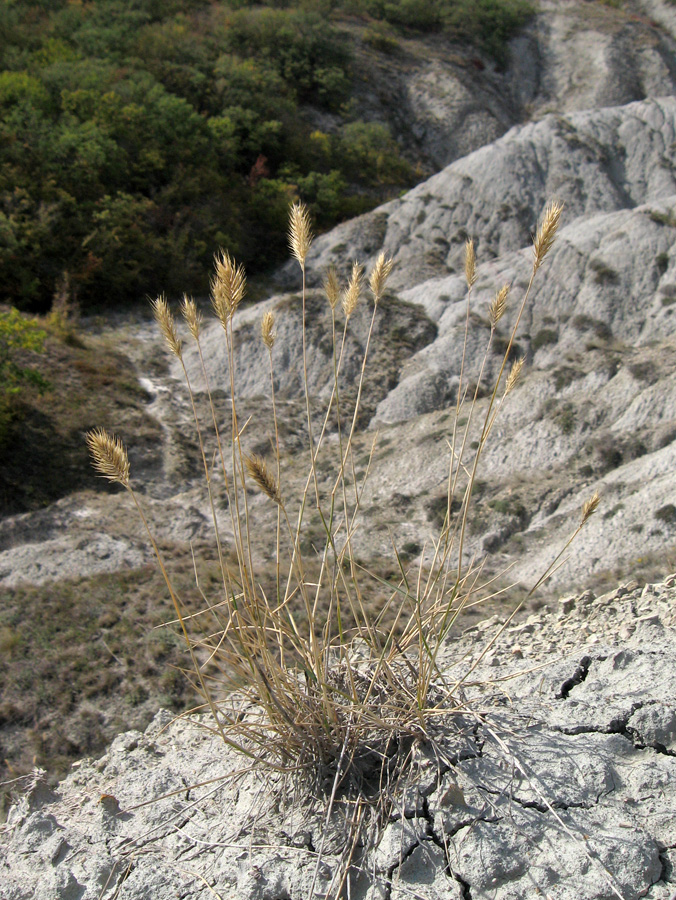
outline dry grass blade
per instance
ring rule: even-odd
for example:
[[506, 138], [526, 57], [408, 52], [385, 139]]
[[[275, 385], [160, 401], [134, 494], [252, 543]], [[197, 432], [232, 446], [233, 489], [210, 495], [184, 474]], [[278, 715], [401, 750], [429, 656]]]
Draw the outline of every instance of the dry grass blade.
[[169, 309], [166, 299], [161, 295], [152, 302], [153, 313], [168, 346], [170, 350], [177, 358], [181, 359], [182, 355], [182, 342], [178, 336], [174, 318]]
[[246, 287], [246, 278], [243, 266], [237, 264], [227, 251], [221, 251], [215, 258], [215, 272], [211, 280], [212, 306], [223, 328], [226, 329], [243, 298]]
[[277, 504], [281, 506], [282, 502], [278, 484], [274, 475], [268, 466], [266, 460], [255, 453], [245, 457], [245, 465], [249, 474], [261, 490], [272, 500]]
[[342, 305], [345, 316], [349, 319], [356, 307], [361, 294], [363, 278], [363, 269], [361, 265], [355, 261], [352, 266], [350, 278], [342, 299]]
[[273, 311], [267, 311], [264, 315], [261, 324], [261, 337], [267, 349], [271, 351], [275, 343], [276, 335], [274, 328], [275, 323]]
[[289, 246], [292, 254], [297, 260], [303, 270], [305, 266], [305, 261], [312, 242], [312, 234], [309, 213], [306, 206], [299, 201], [291, 207], [289, 219]]
[[127, 453], [120, 439], [107, 433], [104, 429], [99, 428], [86, 433], [86, 441], [91, 455], [94, 468], [104, 477], [113, 482], [119, 483], [126, 487], [129, 485], [130, 469]]
[[534, 271], [538, 269], [552, 246], [559, 226], [561, 214], [563, 209], [563, 204], [554, 202], [547, 206], [541, 223], [534, 240], [533, 252], [534, 254]]

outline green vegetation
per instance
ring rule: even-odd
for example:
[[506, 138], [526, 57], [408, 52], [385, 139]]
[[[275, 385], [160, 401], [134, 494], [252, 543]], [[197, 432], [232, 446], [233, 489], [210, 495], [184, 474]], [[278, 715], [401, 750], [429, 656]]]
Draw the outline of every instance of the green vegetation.
[[386, 126], [360, 120], [358, 104], [350, 102], [352, 48], [358, 37], [339, 27], [342, 15], [360, 16], [368, 41], [382, 49], [395, 50], [397, 28], [442, 29], [504, 61], [506, 41], [531, 10], [525, 0], [396, 0], [306, 0], [298, 6], [271, 0], [267, 3], [158, 0], [71, 2], [67, 0], [13, 0], [0, 7], [0, 276], [4, 301], [26, 311], [45, 312], [64, 282], [79, 305], [98, 308], [142, 299], [149, 293], [207, 292], [206, 272], [215, 251], [223, 245], [256, 272], [280, 262], [285, 251], [284, 224], [289, 199], [305, 200], [321, 229], [363, 212], [414, 183], [415, 177]]
[[507, 42], [534, 12], [534, 5], [526, 0], [345, 0], [344, 7], [348, 10], [363, 13], [396, 26], [425, 31], [442, 31], [453, 39], [469, 43], [481, 49], [496, 60], [500, 66], [507, 62]]
[[41, 392], [50, 385], [37, 369], [27, 364], [27, 357], [43, 351], [46, 334], [37, 321], [23, 316], [14, 308], [6, 312], [0, 312], [0, 451], [7, 440], [10, 424], [17, 413], [17, 403], [24, 388], [31, 387]]
[[85, 5], [56, 0], [48, 4], [19, 2], [2, 7], [3, 50], [0, 59], [0, 269], [6, 300], [21, 308], [45, 311], [66, 271], [73, 295], [81, 304], [102, 306], [139, 299], [157, 289], [206, 291], [205, 267], [221, 244], [259, 271], [279, 260], [284, 250], [283, 229], [289, 199], [299, 195], [319, 210], [322, 227], [364, 211], [412, 182], [412, 175], [385, 126], [365, 123], [345, 112], [334, 133], [325, 134], [311, 125], [306, 106], [338, 114], [350, 91], [350, 49], [344, 37], [319, 11], [257, 7], [239, 9], [202, 2], [162, 4], [147, 0], [129, 4], [110, 0]]
[[554, 417], [554, 421], [558, 424], [564, 434], [568, 434], [572, 432], [575, 426], [576, 418], [576, 413], [573, 404], [569, 403], [565, 403]]
[[651, 210], [648, 214], [650, 219], [657, 224], [663, 225], [671, 227], [676, 227], [676, 214], [673, 209], [665, 212], [660, 210]]

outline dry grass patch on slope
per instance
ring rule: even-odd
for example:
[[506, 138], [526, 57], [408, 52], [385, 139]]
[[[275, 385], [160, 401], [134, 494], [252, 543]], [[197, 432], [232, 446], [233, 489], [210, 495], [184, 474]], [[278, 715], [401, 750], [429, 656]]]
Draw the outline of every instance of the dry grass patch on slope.
[[[143, 568], [42, 584], [0, 589], [0, 750], [0, 782], [30, 771], [34, 764], [46, 768], [49, 779], [57, 781], [77, 758], [99, 755], [116, 734], [130, 728], [144, 729], [160, 706], [180, 712], [195, 704], [197, 697], [181, 669], [186, 667], [186, 651], [173, 625], [166, 625], [167, 615], [162, 576], [152, 565]], [[166, 544], [162, 546], [171, 564], [177, 586], [188, 606], [202, 604], [195, 583], [192, 557], [188, 548]], [[197, 569], [200, 583], [209, 591], [218, 575], [209, 548], [198, 548]], [[8, 797], [0, 794], [0, 809]]]

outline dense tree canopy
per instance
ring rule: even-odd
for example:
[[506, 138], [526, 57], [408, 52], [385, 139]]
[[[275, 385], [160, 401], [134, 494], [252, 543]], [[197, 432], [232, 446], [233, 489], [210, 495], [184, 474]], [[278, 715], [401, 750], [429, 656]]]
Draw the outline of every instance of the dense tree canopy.
[[[321, 228], [365, 210], [414, 180], [386, 126], [360, 121], [350, 104], [350, 41], [335, 22], [340, 10], [419, 29], [439, 28], [472, 38], [499, 59], [506, 38], [527, 13], [525, 0], [305, 0], [297, 6], [278, 1], [256, 6], [242, 0], [6, 0], [0, 6], [0, 281], [4, 289], [0, 301], [37, 312], [47, 309], [64, 273], [82, 305], [104, 306], [136, 300], [152, 292], [204, 291], [211, 257], [219, 246], [226, 247], [249, 266], [262, 271], [279, 260], [284, 252], [286, 207], [298, 195], [312, 207]], [[326, 133], [313, 127], [309, 109], [331, 112], [337, 125]]]

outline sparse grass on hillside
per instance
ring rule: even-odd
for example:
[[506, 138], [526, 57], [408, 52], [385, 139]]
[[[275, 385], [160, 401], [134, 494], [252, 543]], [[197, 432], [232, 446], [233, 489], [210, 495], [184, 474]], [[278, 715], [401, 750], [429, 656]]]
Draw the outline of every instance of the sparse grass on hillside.
[[[138, 431], [137, 451], [157, 442], [160, 436], [160, 426], [145, 413], [147, 396], [130, 368], [128, 359], [117, 350], [94, 335], [82, 335], [77, 341], [47, 336], [42, 353], [31, 355], [30, 366], [49, 388], [41, 392], [27, 389], [13, 398], [11, 415], [5, 424], [4, 438], [0, 443], [0, 516], [38, 509], [76, 490], [103, 486], [92, 479], [82, 435], [98, 421], [112, 419]], [[48, 322], [44, 328], [49, 336]]]
[[[391, 570], [384, 576], [361, 561], [355, 547], [355, 533], [363, 526], [362, 501], [378, 436], [364, 455], [355, 440], [377, 317], [387, 315], [386, 284], [393, 262], [381, 253], [367, 279], [356, 261], [346, 285], [329, 269], [324, 286], [330, 312], [334, 370], [331, 394], [322, 400], [312, 395], [308, 374], [305, 265], [312, 238], [307, 209], [298, 203], [291, 209], [289, 243], [300, 270], [303, 319], [301, 356], [307, 442], [305, 476], [299, 485], [288, 480], [279, 445], [275, 391], [276, 322], [270, 309], [262, 317], [260, 339], [268, 352], [273, 435], [272, 455], [266, 458], [248, 448], [247, 423], [238, 404], [234, 320], [245, 291], [245, 271], [224, 251], [216, 259], [211, 302], [222, 329], [229, 384], [231, 422], [224, 428], [212, 405], [205, 421], [199, 417], [193, 385], [198, 373], [207, 394], [219, 385], [210, 384], [201, 349], [202, 319], [193, 301], [185, 296], [181, 309], [184, 325], [198, 352], [198, 372], [188, 373], [181, 334], [164, 298], [154, 303], [156, 319], [170, 351], [183, 368], [192, 401], [195, 426], [211, 506], [220, 583], [204, 593], [200, 612], [186, 601], [168, 560], [157, 545], [134, 485], [128, 454], [120, 439], [98, 428], [88, 434], [89, 448], [98, 473], [127, 490], [148, 532], [192, 666], [191, 680], [211, 718], [206, 726], [253, 763], [291, 776], [325, 800], [327, 818], [337, 803], [346, 805], [350, 821], [342, 864], [325, 896], [341, 896], [352, 867], [391, 809], [417, 742], [431, 742], [435, 722], [466, 710], [459, 684], [448, 684], [437, 663], [441, 649], [465, 610], [495, 595], [496, 580], [483, 578], [480, 564], [467, 552], [481, 457], [499, 415], [518, 383], [524, 362], [521, 357], [510, 363], [514, 341], [535, 278], [554, 242], [562, 206], [549, 205], [536, 235], [529, 284], [512, 308], [511, 324], [495, 375], [483, 387], [484, 402], [477, 403], [497, 325], [509, 309], [509, 284], [500, 288], [488, 309], [490, 329], [474, 382], [469, 382], [470, 361], [462, 355], [454, 423], [440, 449], [448, 459], [446, 490], [432, 508], [438, 535], [411, 566], [393, 546]], [[346, 393], [341, 371], [351, 318], [368, 289], [370, 325], [362, 347], [362, 361], [351, 391]], [[473, 243], [467, 241], [465, 263], [468, 330], [476, 266]], [[256, 553], [267, 523], [266, 555], [274, 560], [274, 578]], [[571, 541], [596, 509], [599, 499], [595, 494], [585, 505]], [[217, 513], [216, 496], [226, 491], [229, 521], [226, 528]], [[522, 605], [561, 558], [562, 551], [530, 591], [522, 590]]]
[[[162, 627], [166, 621], [161, 574], [151, 567], [37, 585], [24, 585], [0, 590], [0, 782], [27, 772], [36, 764], [46, 769], [51, 782], [63, 776], [76, 758], [100, 755], [115, 735], [131, 728], [144, 728], [160, 706], [182, 712], [197, 702], [195, 696], [180, 667], [185, 666], [185, 650], [173, 627]], [[165, 544], [165, 552], [171, 557], [176, 584], [185, 590], [186, 599], [196, 593], [192, 561], [186, 548], [175, 557], [173, 548]], [[200, 555], [198, 569], [202, 583], [211, 585], [214, 565], [205, 549]], [[0, 792], [0, 818], [9, 794]]]

